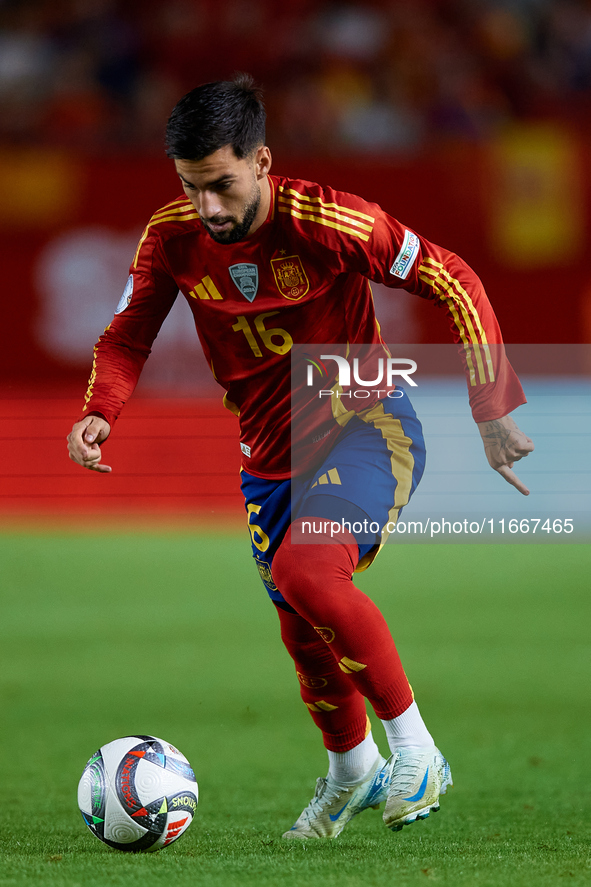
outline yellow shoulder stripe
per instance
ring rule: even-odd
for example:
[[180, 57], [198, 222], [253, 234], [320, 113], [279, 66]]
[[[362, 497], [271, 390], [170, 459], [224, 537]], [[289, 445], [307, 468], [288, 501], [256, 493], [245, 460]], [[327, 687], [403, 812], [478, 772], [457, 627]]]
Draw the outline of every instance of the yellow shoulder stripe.
[[369, 241], [369, 235], [363, 232], [350, 227], [333, 222], [326, 218], [309, 213], [300, 213], [293, 207], [280, 205], [277, 210], [283, 213], [288, 213], [293, 216], [300, 219], [314, 222], [343, 232], [359, 238], [365, 241]]
[[301, 202], [294, 198], [290, 198], [280, 195], [278, 199], [280, 204], [290, 206], [300, 211], [313, 213], [325, 218], [333, 218], [344, 223], [371, 233], [374, 225], [370, 225], [343, 212], [335, 211], [324, 206], [318, 207], [313, 207]]
[[190, 204], [189, 197], [183, 196], [175, 199], [166, 204], [162, 207], [156, 211], [156, 213], [161, 212], [175, 206], [183, 204]]
[[133, 267], [137, 267], [140, 250], [147, 237], [151, 227], [162, 222], [171, 221], [185, 221], [199, 218], [199, 214], [195, 210], [192, 204], [188, 201], [183, 201], [179, 206], [175, 206], [174, 202], [157, 211], [151, 218], [146, 227], [140, 239], [133, 261]]
[[350, 216], [354, 216], [375, 224], [375, 217], [366, 214], [356, 210], [333, 203], [326, 203], [319, 197], [311, 197], [295, 190], [279, 186], [279, 191], [285, 194], [291, 195], [301, 201], [305, 201], [309, 203], [318, 203], [321, 207], [326, 208], [335, 209], [343, 212]]
[[149, 221], [159, 218], [164, 215], [175, 214], [183, 214], [187, 212], [195, 211], [193, 206], [190, 201], [186, 201], [177, 206], [171, 204], [164, 207], [155, 212]]

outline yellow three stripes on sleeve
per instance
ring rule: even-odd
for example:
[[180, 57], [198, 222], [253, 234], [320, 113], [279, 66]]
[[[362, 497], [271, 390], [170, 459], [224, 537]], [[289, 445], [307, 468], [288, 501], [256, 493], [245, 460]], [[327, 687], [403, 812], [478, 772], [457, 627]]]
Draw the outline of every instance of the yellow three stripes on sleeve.
[[152, 216], [141, 237], [134, 257], [133, 266], [137, 268], [137, 264], [141, 248], [147, 237], [151, 227], [159, 223], [169, 221], [182, 221], [199, 218], [198, 214], [191, 203], [185, 199], [182, 198], [171, 203], [159, 210]]
[[278, 212], [288, 213], [297, 218], [317, 223], [368, 241], [375, 223], [375, 218], [362, 212], [338, 205], [334, 203], [325, 203], [321, 198], [308, 196], [280, 185], [278, 199]]
[[477, 385], [474, 358], [478, 372], [478, 381], [482, 384], [495, 381], [493, 365], [485, 332], [476, 309], [469, 295], [459, 282], [449, 274], [442, 264], [426, 256], [419, 268], [419, 278], [431, 286], [440, 299], [447, 304], [464, 346], [470, 375], [470, 386]]

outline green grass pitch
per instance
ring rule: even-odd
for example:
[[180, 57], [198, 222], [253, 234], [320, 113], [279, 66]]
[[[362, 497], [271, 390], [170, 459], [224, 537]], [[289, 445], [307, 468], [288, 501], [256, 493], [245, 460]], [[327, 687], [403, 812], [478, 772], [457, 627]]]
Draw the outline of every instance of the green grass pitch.
[[[0, 692], [2, 747], [0, 758], [0, 884], [229, 887], [279, 885], [286, 887], [448, 885], [452, 887], [587, 884], [591, 881], [589, 849], [589, 701], [590, 549], [581, 545], [389, 545], [358, 584], [377, 601], [391, 625], [423, 715], [452, 768], [456, 786], [443, 798], [441, 812], [396, 834], [384, 829], [380, 813], [369, 811], [354, 819], [336, 842], [284, 842], [281, 837], [310, 798], [316, 777], [326, 772], [325, 752], [299, 695], [291, 664], [280, 644], [275, 615], [250, 561], [247, 536], [178, 532], [85, 532], [5, 533], [0, 539], [2, 610], [0, 621]], [[177, 745], [193, 764], [201, 789], [195, 822], [179, 842], [155, 855], [129, 855], [107, 849], [86, 830], [76, 806], [76, 786], [85, 761], [99, 745], [132, 732], [157, 734]], [[384, 732], [374, 716], [374, 735], [385, 752]]]

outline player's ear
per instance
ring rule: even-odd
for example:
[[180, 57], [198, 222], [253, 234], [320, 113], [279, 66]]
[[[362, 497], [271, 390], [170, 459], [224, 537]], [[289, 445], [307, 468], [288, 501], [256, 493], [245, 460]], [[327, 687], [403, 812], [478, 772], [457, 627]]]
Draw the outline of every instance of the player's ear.
[[260, 146], [257, 150], [255, 157], [255, 167], [257, 179], [262, 179], [270, 172], [272, 161], [271, 152], [267, 146]]

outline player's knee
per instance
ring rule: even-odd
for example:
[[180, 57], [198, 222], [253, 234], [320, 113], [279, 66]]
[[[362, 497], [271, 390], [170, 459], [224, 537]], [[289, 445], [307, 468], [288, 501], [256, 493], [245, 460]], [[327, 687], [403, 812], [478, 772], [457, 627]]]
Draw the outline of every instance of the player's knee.
[[303, 518], [294, 522], [288, 530], [274, 558], [272, 570], [274, 581], [286, 600], [297, 610], [300, 598], [308, 599], [312, 594], [320, 594], [336, 580], [350, 582], [358, 557], [358, 548], [355, 538], [349, 534], [346, 538], [337, 540], [330, 536], [330, 531], [316, 534], [313, 541], [309, 541], [302, 526], [307, 519]]
[[293, 605], [291, 600], [298, 587], [308, 587], [314, 576], [310, 560], [302, 550], [297, 550], [301, 547], [292, 542], [289, 529], [274, 557], [272, 568], [273, 580], [287, 601]]
[[295, 663], [297, 672], [306, 675], [314, 675], [320, 672], [329, 672], [335, 669], [335, 661], [325, 642], [317, 634], [317, 640], [305, 643], [294, 643], [293, 639], [282, 635], [282, 641], [287, 651]]

